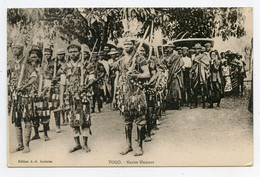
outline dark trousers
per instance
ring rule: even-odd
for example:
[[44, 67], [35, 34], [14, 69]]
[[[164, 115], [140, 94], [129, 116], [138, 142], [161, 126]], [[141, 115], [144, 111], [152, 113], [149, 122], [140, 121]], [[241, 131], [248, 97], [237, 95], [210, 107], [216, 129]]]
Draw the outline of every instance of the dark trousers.
[[240, 73], [238, 77], [238, 90], [240, 95], [243, 96], [244, 88], [243, 89], [244, 85], [244, 78], [243, 73]]
[[102, 89], [98, 88], [94, 89], [93, 101], [92, 110], [95, 110], [95, 106], [97, 102], [98, 107], [99, 111], [102, 107], [103, 100], [102, 98], [104, 95], [104, 91]]
[[111, 88], [111, 92], [110, 103], [114, 102], [113, 101], [114, 91], [114, 85], [115, 77], [111, 77], [110, 80]]
[[[184, 70], [183, 74], [184, 88], [182, 94], [182, 99], [183, 103], [185, 103], [189, 104], [191, 100], [191, 95], [190, 80], [190, 68], [185, 68], [185, 72]], [[187, 100], [185, 99], [187, 98]], [[187, 94], [187, 97], [186, 96]]]
[[61, 116], [60, 115], [60, 111], [56, 111], [55, 113], [54, 111], [55, 122], [56, 126], [60, 127], [60, 120], [61, 122], [60, 118]]

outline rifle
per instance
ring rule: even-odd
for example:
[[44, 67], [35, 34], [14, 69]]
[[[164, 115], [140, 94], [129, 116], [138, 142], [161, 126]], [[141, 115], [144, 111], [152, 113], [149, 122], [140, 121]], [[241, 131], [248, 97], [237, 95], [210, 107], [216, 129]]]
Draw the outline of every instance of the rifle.
[[23, 63], [22, 64], [21, 71], [18, 82], [17, 86], [18, 90], [21, 86], [21, 83], [24, 75], [25, 65], [27, 61], [29, 52], [29, 46], [27, 46], [25, 50], [25, 54], [26, 54], [24, 58], [25, 59]]
[[57, 70], [57, 41], [56, 39], [54, 46], [54, 67], [53, 78], [57, 77], [56, 76]]
[[[80, 85], [83, 86], [84, 82], [84, 73], [85, 75], [84, 70], [84, 53], [82, 49], [81, 51], [81, 72]], [[83, 48], [83, 46], [80, 47]]]
[[86, 63], [90, 63], [91, 60], [93, 55], [94, 50], [98, 41], [98, 40], [97, 38], [94, 44], [93, 48], [90, 55], [89, 60], [84, 63], [84, 67], [86, 64]]
[[117, 86], [118, 77], [118, 73], [117, 72], [116, 77], [114, 81], [114, 90], [112, 103], [111, 108], [112, 106], [112, 112], [114, 110], [115, 96], [116, 96]]
[[134, 56], [133, 57], [133, 61], [131, 65], [128, 70], [130, 72], [132, 72], [134, 70], [136, 63], [136, 57], [141, 48], [143, 44], [144, 39], [145, 39], [149, 29], [149, 26], [148, 26], [142, 39], [136, 51]]
[[[152, 24], [150, 37], [150, 41], [152, 44], [153, 38], [153, 34], [154, 30], [153, 25], [154, 27], [154, 23], [152, 20]], [[151, 44], [149, 47], [150, 48], [149, 52], [148, 61], [151, 57], [152, 53], [152, 50], [153, 48]]]
[[[42, 93], [43, 82], [43, 78], [44, 66], [43, 67], [44, 63], [44, 59], [45, 59], [43, 56], [41, 63], [40, 73], [39, 80], [38, 96], [39, 97], [40, 97]], [[43, 48], [44, 50], [44, 45]]]

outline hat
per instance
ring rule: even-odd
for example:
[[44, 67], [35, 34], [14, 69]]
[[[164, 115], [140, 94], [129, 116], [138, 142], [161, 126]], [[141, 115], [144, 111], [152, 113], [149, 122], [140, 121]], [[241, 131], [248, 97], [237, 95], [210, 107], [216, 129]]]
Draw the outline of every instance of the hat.
[[205, 47], [201, 47], [201, 51], [204, 52], [206, 51]]
[[101, 51], [97, 53], [99, 57], [100, 56], [104, 56], [105, 55], [104, 51]]
[[180, 49], [184, 50], [188, 50], [188, 47], [185, 47], [185, 46]]
[[195, 44], [194, 48], [197, 49], [201, 49], [202, 46], [198, 43], [196, 44]]
[[53, 52], [52, 49], [48, 48], [44, 48], [44, 52], [48, 52], [52, 53]]
[[57, 55], [65, 54], [65, 49], [63, 48], [59, 48], [61, 49], [57, 49]]
[[206, 43], [204, 46], [206, 47], [207, 46], [211, 46], [211, 43]]
[[70, 48], [78, 48], [79, 51], [81, 51], [81, 46], [78, 41], [74, 40], [75, 41], [71, 41], [71, 42], [67, 48], [68, 51]]
[[109, 55], [117, 54], [118, 53], [116, 49], [114, 48], [112, 48], [108, 54]]
[[222, 62], [222, 63], [227, 62], [227, 59], [223, 59]]
[[176, 50], [181, 50], [181, 47], [176, 47]]
[[85, 52], [89, 52], [90, 54], [90, 50], [88, 46], [84, 44], [82, 47], [82, 51]]
[[40, 45], [32, 45], [31, 49], [34, 49], [41, 50], [43, 49], [38, 46]]
[[104, 51], [109, 51], [110, 50], [108, 46], [105, 46], [104, 49]]
[[144, 51], [145, 53], [145, 50], [143, 46], [142, 48], [141, 46], [140, 51]]
[[192, 49], [189, 49], [189, 52], [194, 52], [196, 50]]
[[92, 57], [97, 57], [98, 56], [98, 52], [93, 52]]
[[25, 46], [24, 45], [24, 44], [21, 38], [16, 39], [14, 42], [13, 40], [12, 47], [16, 46], [21, 47]]

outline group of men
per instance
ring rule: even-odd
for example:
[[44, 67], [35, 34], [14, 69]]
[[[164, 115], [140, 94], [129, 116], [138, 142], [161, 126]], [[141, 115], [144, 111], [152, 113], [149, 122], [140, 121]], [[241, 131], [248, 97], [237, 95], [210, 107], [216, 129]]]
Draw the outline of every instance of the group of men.
[[[172, 64], [171, 61], [169, 62], [174, 68], [168, 72], [172, 75], [174, 74], [178, 76], [177, 84], [175, 83], [172, 87], [172, 79], [174, 82], [174, 77], [169, 77], [170, 90], [173, 90], [177, 88], [178, 92], [177, 97], [172, 105], [174, 105], [176, 109], [181, 109], [181, 106], [187, 106], [191, 108], [198, 108], [198, 96], [201, 95], [202, 104], [204, 109], [206, 106], [206, 98], [211, 105], [208, 107], [213, 107], [213, 93], [217, 88], [221, 90], [222, 89], [218, 87], [213, 89], [213, 83], [221, 82], [221, 81], [216, 73], [220, 71], [219, 59], [211, 57], [211, 53], [212, 54], [216, 55], [214, 50], [212, 48], [211, 43], [206, 43], [203, 47], [199, 42], [189, 49], [189, 48], [185, 46], [181, 47], [176, 47], [176, 54], [172, 54], [175, 56], [170, 56], [168, 60], [172, 60], [175, 58], [176, 62]], [[172, 100], [172, 94], [168, 94], [169, 102]], [[219, 106], [220, 99], [218, 97], [218, 102], [217, 106]]]
[[[27, 47], [19, 41], [13, 43], [11, 49], [14, 58], [8, 59], [8, 82], [9, 110], [12, 121], [15, 125], [18, 146], [14, 151], [30, 152], [29, 144], [31, 140], [40, 139], [39, 132], [40, 123], [43, 125], [44, 141], [50, 140], [48, 133], [51, 115], [55, 117], [56, 132], [61, 133], [61, 125], [70, 125], [73, 131], [75, 144], [68, 152], [74, 152], [82, 149], [86, 152], [91, 152], [88, 143], [88, 138], [91, 133], [91, 114], [96, 112], [96, 103], [99, 113], [103, 107], [103, 102], [110, 103], [112, 110], [120, 110], [120, 115], [124, 117], [125, 126], [126, 146], [120, 154], [125, 155], [132, 151], [132, 135], [133, 123], [137, 124], [137, 139], [138, 147], [134, 155], [140, 157], [143, 153], [143, 142], [148, 142], [152, 140], [151, 135], [152, 130], [158, 130], [159, 121], [167, 108], [181, 109], [181, 106], [186, 105], [192, 108], [198, 106], [198, 96], [201, 95], [202, 105], [204, 109], [209, 102], [208, 108], [212, 108], [215, 102], [219, 108], [220, 101], [223, 96], [223, 88], [222, 65], [217, 51], [212, 49], [211, 43], [206, 43], [204, 48], [198, 42], [192, 50], [185, 46], [181, 48], [176, 48], [172, 51], [167, 51], [160, 57], [157, 49], [145, 44], [139, 40], [126, 37], [123, 43], [123, 51], [119, 52], [116, 48], [104, 47], [102, 52], [95, 49], [91, 51], [88, 46], [72, 42], [67, 46], [67, 52], [63, 47], [53, 52], [53, 47], [44, 47], [39, 45]], [[35, 134], [31, 137], [32, 126]], [[83, 143], [79, 142], [82, 135]], [[22, 121], [25, 125], [23, 131]]]
[[179, 109], [185, 105], [191, 108], [198, 108], [198, 96], [200, 96], [203, 108], [205, 108], [207, 102], [209, 103], [208, 108], [213, 108], [213, 103], [217, 103], [217, 108], [219, 108], [221, 99], [222, 98], [233, 89], [237, 88], [237, 92], [243, 94], [243, 80], [245, 76], [245, 62], [243, 62], [241, 55], [232, 59], [229, 63], [234, 68], [229, 68], [228, 60], [219, 55], [218, 51], [213, 49], [212, 43], [207, 43], [202, 46], [199, 42], [191, 48], [185, 46], [181, 47], [176, 47], [172, 53], [166, 57], [167, 62], [169, 66], [169, 74], [168, 87], [169, 91], [167, 96], [167, 100], [170, 104], [172, 108]]
[[[152, 129], [157, 129], [156, 126], [163, 111], [163, 102], [165, 98], [167, 77], [165, 66], [153, 57], [148, 57], [148, 54], [143, 47], [136, 51], [136, 45], [137, 41], [129, 40], [125, 40], [123, 48], [124, 50], [122, 55], [118, 57], [119, 53], [114, 47], [110, 49], [105, 45], [103, 52], [91, 52], [87, 46], [74, 43], [69, 44], [66, 52], [64, 48], [58, 49], [54, 52], [52, 47], [44, 47], [40, 44], [31, 46], [25, 46], [21, 41], [13, 42], [11, 49], [14, 58], [8, 59], [8, 68], [7, 72], [8, 80], [9, 113], [15, 126], [18, 146], [13, 152], [22, 151], [26, 153], [30, 152], [29, 144], [31, 140], [40, 140], [39, 129], [41, 123], [43, 125], [44, 139], [46, 141], [50, 140], [48, 133], [52, 113], [55, 120], [57, 134], [61, 132], [61, 125], [69, 125], [73, 128], [75, 146], [68, 151], [73, 152], [82, 149], [86, 152], [90, 151], [88, 144], [88, 138], [91, 133], [91, 113], [95, 112], [96, 103], [100, 113], [104, 102], [111, 103], [113, 109], [120, 109], [120, 115], [125, 116], [125, 130], [127, 143], [127, 148], [122, 151], [121, 154], [126, 154], [132, 150], [132, 140], [131, 136], [132, 132], [133, 122], [137, 122], [138, 136], [137, 140], [139, 147], [135, 155], [142, 155], [142, 140], [151, 141], [151, 133]], [[35, 134], [31, 137], [32, 127]], [[82, 135], [83, 143], [79, 142]], [[132, 71], [128, 70], [131, 64]], [[23, 129], [23, 122], [25, 125]]]

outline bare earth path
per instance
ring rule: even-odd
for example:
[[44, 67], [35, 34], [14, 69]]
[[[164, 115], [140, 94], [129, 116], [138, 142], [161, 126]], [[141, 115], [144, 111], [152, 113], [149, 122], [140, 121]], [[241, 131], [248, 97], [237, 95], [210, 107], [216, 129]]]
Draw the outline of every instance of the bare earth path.
[[[225, 98], [222, 101], [220, 110], [214, 109], [201, 109], [203, 108], [191, 109], [185, 107], [181, 110], [168, 110], [166, 115], [161, 120], [160, 130], [156, 131], [152, 141], [144, 144], [144, 155], [141, 157], [135, 157], [132, 152], [124, 156], [119, 154], [125, 143], [124, 126], [123, 121], [118, 112], [109, 110], [109, 105], [105, 105], [102, 113], [92, 115], [92, 130], [93, 134], [89, 139], [90, 153], [85, 153], [81, 150], [71, 154], [67, 151], [74, 145], [72, 129], [68, 126], [62, 127], [62, 132], [58, 134], [55, 131], [54, 120], [51, 121], [51, 129], [49, 132], [50, 141], [44, 143], [43, 139], [30, 142], [31, 153], [25, 154], [18, 152], [9, 154], [9, 165], [14, 166], [117, 166], [134, 166], [138, 165], [147, 166], [223, 166], [252, 165], [253, 161], [253, 115], [247, 111], [247, 102], [246, 98]], [[14, 125], [10, 124], [9, 135], [9, 149], [12, 150], [17, 146]], [[133, 133], [133, 140], [136, 136], [136, 130], [134, 126]], [[137, 147], [135, 141], [133, 148]], [[24, 162], [18, 164], [19, 160]], [[42, 132], [39, 136], [43, 137]]]

